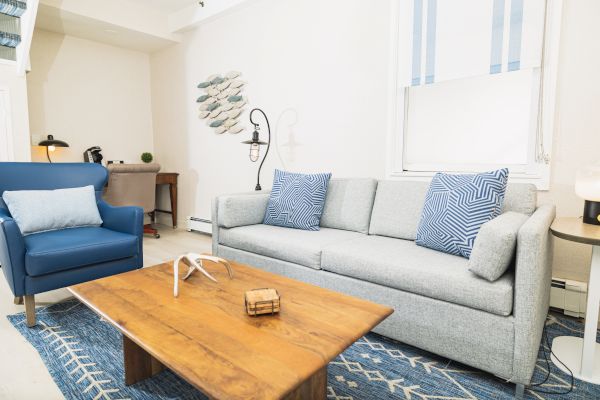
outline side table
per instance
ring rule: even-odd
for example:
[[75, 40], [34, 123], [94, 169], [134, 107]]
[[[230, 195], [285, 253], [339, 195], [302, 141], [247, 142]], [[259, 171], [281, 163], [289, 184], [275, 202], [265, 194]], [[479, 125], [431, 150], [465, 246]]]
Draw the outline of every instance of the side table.
[[[552, 352], [570, 369], [575, 377], [584, 381], [600, 385], [600, 345], [596, 341], [598, 325], [598, 317], [600, 305], [600, 226], [583, 223], [582, 218], [557, 218], [550, 227], [553, 235], [565, 240], [591, 245], [593, 249], [587, 299], [584, 338], [569, 336], [561, 336], [554, 339], [552, 345]], [[552, 360], [557, 367], [567, 373], [567, 369], [552, 356]]]
[[173, 228], [177, 228], [177, 211], [178, 179], [179, 173], [159, 172], [156, 178], [156, 185], [169, 185], [169, 191], [171, 207], [170, 211], [166, 210], [157, 209], [151, 214], [153, 224], [155, 221], [155, 216], [156, 212], [171, 214]]

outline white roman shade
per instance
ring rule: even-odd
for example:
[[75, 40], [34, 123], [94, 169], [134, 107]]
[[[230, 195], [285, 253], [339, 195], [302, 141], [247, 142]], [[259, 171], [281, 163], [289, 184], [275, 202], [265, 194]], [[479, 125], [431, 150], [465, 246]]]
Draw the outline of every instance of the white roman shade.
[[400, 2], [399, 41], [399, 87], [406, 87], [497, 73], [536, 68], [541, 66], [546, 8], [546, 0], [404, 0]]

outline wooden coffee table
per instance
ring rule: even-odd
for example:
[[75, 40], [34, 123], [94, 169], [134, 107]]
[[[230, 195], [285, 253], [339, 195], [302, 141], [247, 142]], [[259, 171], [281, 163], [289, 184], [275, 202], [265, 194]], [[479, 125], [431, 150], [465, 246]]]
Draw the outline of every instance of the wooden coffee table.
[[[185, 282], [181, 281], [179, 298], [173, 298], [173, 271], [171, 262], [70, 287], [70, 291], [85, 304], [108, 321], [123, 334], [125, 381], [129, 386], [167, 368], [213, 399], [326, 399], [328, 363], [393, 312], [390, 308], [314, 286], [233, 262], [234, 277], [231, 281], [222, 265], [205, 263], [205, 268], [220, 282], [214, 283], [197, 273]], [[280, 314], [254, 317], [247, 316], [244, 309], [244, 294], [248, 289], [275, 287], [281, 296], [281, 310]]]

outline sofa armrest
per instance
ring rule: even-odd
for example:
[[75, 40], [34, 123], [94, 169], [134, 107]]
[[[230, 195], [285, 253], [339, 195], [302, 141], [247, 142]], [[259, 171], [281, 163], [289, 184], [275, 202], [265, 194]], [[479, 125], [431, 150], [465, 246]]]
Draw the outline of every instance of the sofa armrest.
[[12, 291], [15, 296], [20, 296], [25, 295], [25, 278], [26, 274], [25, 265], [25, 245], [24, 238], [16, 222], [10, 215], [7, 209], [0, 208], [0, 265]]
[[259, 224], [263, 222], [267, 207], [268, 201], [270, 196], [270, 192], [249, 192], [251, 193], [232, 194], [219, 196], [213, 199], [212, 204], [212, 247], [213, 255], [218, 256], [219, 232], [219, 228], [232, 228], [242, 226]]
[[543, 205], [538, 208], [519, 230], [517, 242], [514, 307], [513, 311], [515, 327], [514, 326], [515, 343], [512, 381], [516, 383], [529, 384], [536, 362], [543, 329], [549, 308], [552, 268], [553, 244], [550, 228], [556, 214], [555, 205]]
[[218, 227], [231, 228], [242, 226], [259, 224], [263, 222], [268, 204], [270, 193], [248, 193], [229, 195], [225, 195], [217, 197], [217, 204], [218, 210], [217, 217]]

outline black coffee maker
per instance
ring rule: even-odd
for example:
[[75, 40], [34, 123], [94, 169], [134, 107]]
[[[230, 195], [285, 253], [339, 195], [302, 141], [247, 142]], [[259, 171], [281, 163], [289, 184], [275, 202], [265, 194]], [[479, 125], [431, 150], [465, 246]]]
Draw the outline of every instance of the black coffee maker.
[[95, 146], [88, 149], [84, 152], [84, 161], [90, 163], [96, 163], [100, 164], [103, 159], [103, 157], [101, 153], [102, 149], [97, 146]]

